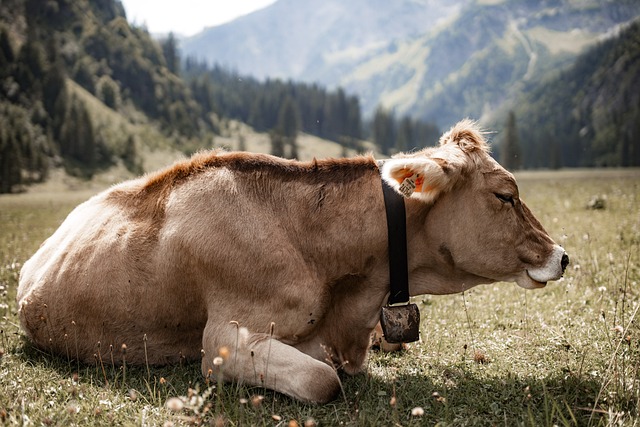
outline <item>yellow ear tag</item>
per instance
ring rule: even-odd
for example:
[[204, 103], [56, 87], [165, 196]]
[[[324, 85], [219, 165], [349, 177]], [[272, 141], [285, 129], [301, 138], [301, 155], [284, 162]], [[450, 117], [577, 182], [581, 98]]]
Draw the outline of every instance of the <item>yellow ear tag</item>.
[[407, 177], [403, 180], [398, 189], [403, 196], [408, 198], [412, 195], [416, 188], [416, 180], [419, 179], [419, 174], [414, 174]]

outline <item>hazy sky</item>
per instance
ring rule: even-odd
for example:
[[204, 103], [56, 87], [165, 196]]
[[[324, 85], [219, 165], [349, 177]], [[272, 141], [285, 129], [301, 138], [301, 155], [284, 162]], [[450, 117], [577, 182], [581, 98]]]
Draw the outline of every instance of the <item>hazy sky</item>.
[[187, 36], [200, 32], [203, 28], [221, 24], [271, 4], [276, 0], [165, 0], [161, 1], [155, 0], [121, 0], [125, 8], [128, 21], [137, 25], [145, 25], [150, 33], [167, 33], [171, 32]]

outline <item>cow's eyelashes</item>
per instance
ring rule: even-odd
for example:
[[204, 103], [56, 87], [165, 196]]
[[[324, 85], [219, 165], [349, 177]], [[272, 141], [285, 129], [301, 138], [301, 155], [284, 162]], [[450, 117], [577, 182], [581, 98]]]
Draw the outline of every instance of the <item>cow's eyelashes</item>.
[[513, 207], [515, 204], [515, 202], [513, 196], [506, 194], [494, 193], [497, 198], [502, 202], [511, 204]]

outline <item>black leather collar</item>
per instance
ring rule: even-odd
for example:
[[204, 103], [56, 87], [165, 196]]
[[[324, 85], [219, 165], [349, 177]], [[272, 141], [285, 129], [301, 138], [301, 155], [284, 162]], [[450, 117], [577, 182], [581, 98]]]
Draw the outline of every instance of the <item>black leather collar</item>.
[[404, 304], [409, 303], [408, 270], [407, 241], [406, 226], [406, 214], [404, 197], [392, 188], [385, 180], [381, 178], [384, 198], [387, 221], [388, 241], [389, 272], [390, 274], [390, 294], [387, 305]]

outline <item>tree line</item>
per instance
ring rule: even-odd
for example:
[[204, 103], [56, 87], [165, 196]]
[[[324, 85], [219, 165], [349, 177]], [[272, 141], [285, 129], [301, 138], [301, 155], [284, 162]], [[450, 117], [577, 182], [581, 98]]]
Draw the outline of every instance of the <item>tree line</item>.
[[405, 152], [418, 150], [437, 143], [441, 133], [439, 128], [433, 123], [424, 121], [407, 116], [399, 118], [395, 116], [394, 112], [379, 106], [376, 110], [374, 116], [369, 124], [370, 132], [369, 136], [376, 144], [384, 155], [390, 155], [396, 152]]
[[363, 119], [358, 96], [348, 94], [341, 88], [329, 90], [316, 84], [268, 79], [263, 82], [217, 65], [210, 65], [189, 56], [184, 62], [184, 75], [199, 103], [220, 116], [234, 119], [247, 123], [258, 131], [266, 131], [276, 135], [274, 154], [279, 155], [283, 152], [279, 147], [282, 122], [297, 123], [297, 130], [337, 142], [347, 148], [362, 151], [361, 143], [362, 139], [371, 139], [384, 154], [424, 147], [437, 141], [439, 134], [437, 126], [432, 123], [406, 117], [397, 118], [394, 112], [380, 107], [374, 117], [368, 121]]
[[[254, 78], [241, 75], [217, 65], [209, 66], [204, 62], [191, 58], [186, 58], [184, 66], [184, 74], [199, 102], [220, 116], [241, 121], [248, 124], [260, 132], [278, 132], [284, 119], [296, 123], [296, 130], [336, 141], [351, 148], [356, 148], [357, 141], [361, 139], [363, 130], [359, 101], [356, 96], [347, 95], [343, 89], [329, 91], [319, 85], [271, 79], [261, 82]], [[280, 150], [276, 148], [275, 154], [279, 154]]]

